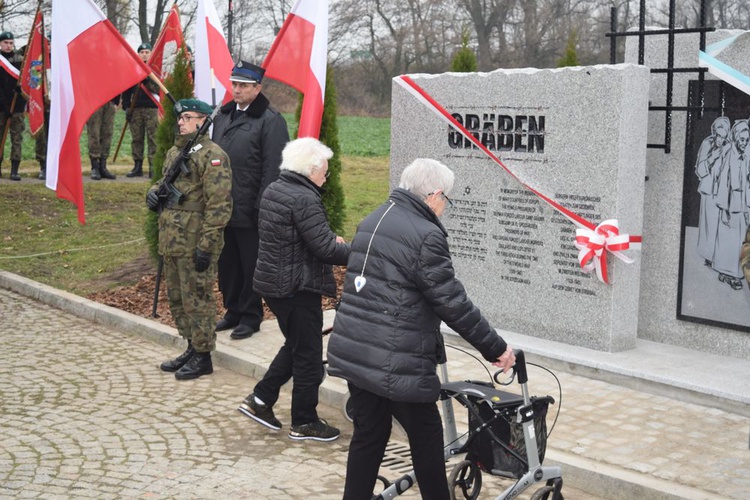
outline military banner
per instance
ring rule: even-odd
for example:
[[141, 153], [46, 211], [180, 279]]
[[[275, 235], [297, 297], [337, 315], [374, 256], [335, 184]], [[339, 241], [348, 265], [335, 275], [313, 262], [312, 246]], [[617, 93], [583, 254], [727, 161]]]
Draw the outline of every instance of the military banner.
[[22, 92], [28, 100], [28, 110], [30, 133], [35, 136], [44, 126], [44, 100], [46, 88], [46, 70], [49, 66], [49, 43], [44, 34], [44, 24], [42, 10], [38, 9], [35, 18], [21, 71], [20, 83]]

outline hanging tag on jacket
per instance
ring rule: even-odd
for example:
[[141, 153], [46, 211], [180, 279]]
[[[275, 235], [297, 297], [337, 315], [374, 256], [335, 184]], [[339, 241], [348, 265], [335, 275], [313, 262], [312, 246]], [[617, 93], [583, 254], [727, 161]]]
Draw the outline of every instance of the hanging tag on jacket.
[[366, 279], [365, 277], [360, 275], [360, 276], [355, 277], [354, 283], [356, 292], [358, 293], [364, 287], [366, 283]]

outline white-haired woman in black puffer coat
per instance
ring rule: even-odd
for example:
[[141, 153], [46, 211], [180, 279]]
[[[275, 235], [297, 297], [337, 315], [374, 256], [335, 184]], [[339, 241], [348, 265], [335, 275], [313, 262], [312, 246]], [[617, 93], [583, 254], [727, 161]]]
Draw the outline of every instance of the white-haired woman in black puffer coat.
[[506, 370], [516, 362], [513, 352], [470, 301], [462, 284], [455, 276], [445, 230], [438, 218], [451, 202], [448, 196], [453, 186], [454, 174], [448, 167], [434, 160], [418, 158], [403, 171], [399, 187], [391, 193], [389, 200], [364, 219], [353, 240], [343, 292], [328, 347], [328, 373], [348, 380], [355, 429], [349, 450], [344, 500], [358, 500], [371, 497], [390, 432], [392, 416], [398, 420], [408, 435], [416, 475], [422, 497], [431, 500], [449, 499], [443, 456], [443, 429], [437, 407], [440, 385], [435, 367], [445, 356], [440, 324], [442, 320], [480, 351], [486, 360]]
[[346, 265], [351, 246], [331, 231], [321, 197], [322, 187], [326, 180], [331, 150], [313, 138], [302, 138], [289, 142], [283, 151], [280, 177], [263, 192], [259, 215], [259, 252], [253, 283], [255, 291], [260, 294], [276, 317], [285, 341], [263, 378], [239, 407], [240, 411], [265, 426], [278, 431], [282, 425], [275, 416], [272, 408], [278, 399], [280, 387], [293, 378], [290, 439], [299, 440], [310, 439], [330, 442], [338, 438], [340, 431], [317, 416], [318, 390], [323, 378], [322, 349], [322, 329], [323, 321], [321, 301], [323, 295], [336, 297], [336, 286], [331, 265]]

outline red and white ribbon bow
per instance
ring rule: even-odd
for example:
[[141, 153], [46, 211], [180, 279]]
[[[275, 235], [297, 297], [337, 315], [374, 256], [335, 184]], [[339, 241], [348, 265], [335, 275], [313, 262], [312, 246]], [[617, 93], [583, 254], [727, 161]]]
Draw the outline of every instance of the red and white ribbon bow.
[[583, 272], [590, 272], [595, 269], [599, 279], [605, 283], [609, 283], [607, 269], [605, 249], [624, 262], [630, 264], [633, 260], [620, 252], [630, 249], [631, 243], [640, 244], [640, 237], [632, 237], [628, 234], [620, 234], [617, 219], [609, 219], [601, 223], [593, 230], [586, 228], [580, 228], [576, 229], [575, 246], [579, 249], [578, 260]]

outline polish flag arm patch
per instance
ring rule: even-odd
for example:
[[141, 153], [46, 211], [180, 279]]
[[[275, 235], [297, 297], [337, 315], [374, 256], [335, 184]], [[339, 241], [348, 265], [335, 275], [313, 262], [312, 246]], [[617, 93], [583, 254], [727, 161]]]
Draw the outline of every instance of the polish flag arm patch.
[[212, 159], [211, 161], [211, 165], [214, 166], [220, 166], [221, 164], [221, 159]]

